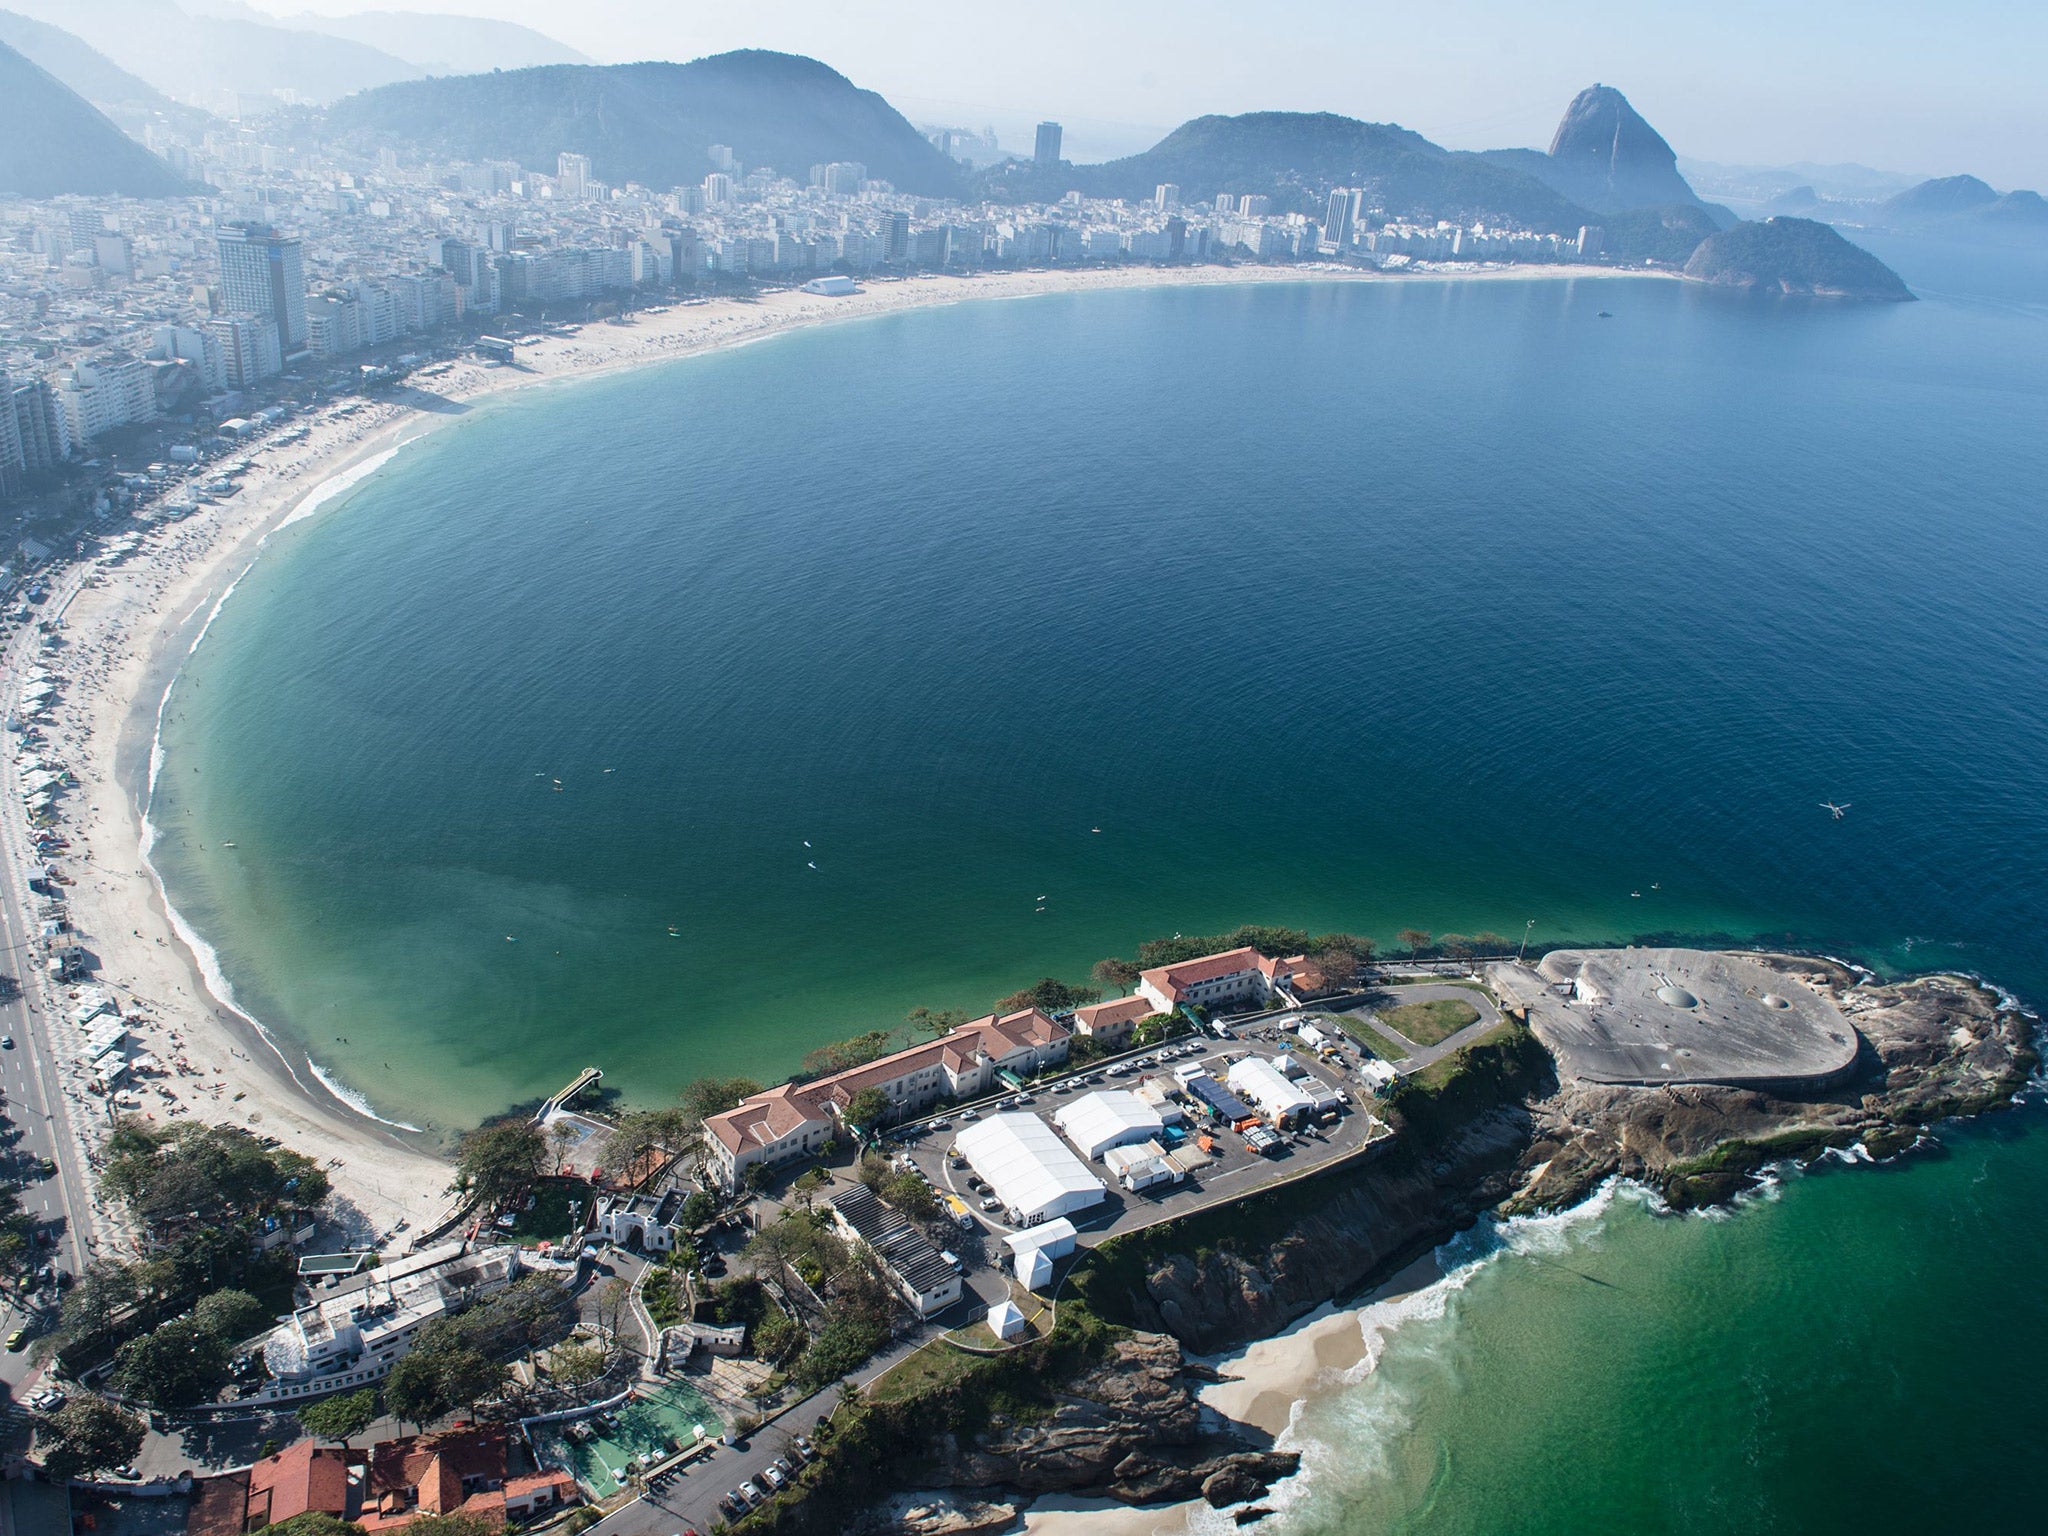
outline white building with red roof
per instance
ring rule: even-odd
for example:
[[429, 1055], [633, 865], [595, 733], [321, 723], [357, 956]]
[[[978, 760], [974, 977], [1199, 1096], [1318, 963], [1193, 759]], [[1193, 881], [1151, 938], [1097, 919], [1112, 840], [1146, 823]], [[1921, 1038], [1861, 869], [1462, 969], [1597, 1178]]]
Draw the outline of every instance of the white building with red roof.
[[1302, 955], [1279, 959], [1264, 956], [1249, 946], [1143, 971], [1137, 992], [1159, 1012], [1170, 1013], [1185, 1005], [1208, 1008], [1249, 1001], [1259, 1004], [1273, 999], [1277, 988], [1307, 963]]
[[1138, 1021], [1164, 1010], [1158, 1009], [1150, 998], [1141, 994], [1085, 1005], [1074, 1010], [1073, 1025], [1075, 1033], [1099, 1039], [1107, 1048], [1116, 1049], [1128, 1042]]
[[855, 1096], [872, 1088], [888, 1101], [890, 1121], [913, 1115], [944, 1099], [970, 1099], [992, 1091], [1005, 1071], [1022, 1080], [1066, 1059], [1070, 1032], [1037, 1008], [1000, 1016], [992, 1014], [959, 1026], [945, 1036], [807, 1083], [786, 1083], [752, 1096], [731, 1110], [705, 1119], [707, 1167], [726, 1188], [737, 1189], [753, 1165], [775, 1166], [811, 1156], [839, 1133], [841, 1116]]

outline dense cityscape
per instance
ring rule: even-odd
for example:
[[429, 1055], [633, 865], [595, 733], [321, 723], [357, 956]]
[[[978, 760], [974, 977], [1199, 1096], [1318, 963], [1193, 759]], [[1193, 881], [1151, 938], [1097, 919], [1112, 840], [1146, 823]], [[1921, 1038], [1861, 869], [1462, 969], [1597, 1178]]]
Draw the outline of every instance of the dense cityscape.
[[[192, 465], [287, 392], [280, 379], [340, 388], [387, 381], [415, 358], [378, 351], [491, 328], [502, 315], [581, 319], [683, 295], [741, 291], [838, 275], [865, 278], [1065, 264], [1333, 262], [1397, 269], [1412, 263], [1557, 261], [1599, 255], [1600, 231], [1587, 227], [1571, 238], [1524, 229], [1389, 221], [1356, 188], [1331, 189], [1320, 217], [1274, 211], [1261, 193], [1184, 204], [1179, 187], [1162, 183], [1148, 203], [1067, 196], [1051, 205], [962, 204], [904, 195], [851, 161], [812, 166], [806, 183], [746, 163], [743, 147], [707, 146], [714, 169], [699, 185], [661, 189], [599, 181], [587, 156], [565, 151], [545, 170], [502, 161], [442, 165], [386, 150], [370, 161], [327, 148], [271, 143], [259, 121], [185, 142], [152, 127], [150, 146], [212, 193], [178, 200], [79, 199], [0, 203], [0, 372], [11, 411], [0, 415], [0, 498], [49, 491], [121, 429], [164, 420], [191, 428], [162, 462]], [[987, 154], [994, 134], [934, 128], [932, 141], [950, 153]], [[1038, 128], [1034, 165], [1060, 165], [1061, 128], [1048, 122]], [[101, 486], [100, 510], [149, 496], [147, 480]], [[350, 364], [362, 353], [378, 353], [378, 367]]]
[[[538, 1], [0, 0], [0, 949], [0, 1536], [1203, 1536], [1215, 1532], [1727, 1530], [2025, 1528], [2032, 1490], [2009, 1477], [2046, 1362], [2029, 1344], [2043, 1266], [2038, 823], [2048, 682], [2022, 637], [2046, 623], [2037, 471], [2048, 198], [1929, 164], [1938, 151], [2030, 176], [2036, 150], [1914, 126], [1915, 86], [1825, 40], [1843, 81], [1814, 84], [1793, 20], [1728, 45], [1706, 13], [1650, 7], [1626, 31], [1482, 4], [1469, 16], [1307, 0], [1143, 18], [1092, 5], [991, 18], [917, 0], [713, 9]], [[1990, 122], [2036, 86], [2005, 16], [1950, 91]], [[1927, 718], [1992, 724], [1967, 754]]]

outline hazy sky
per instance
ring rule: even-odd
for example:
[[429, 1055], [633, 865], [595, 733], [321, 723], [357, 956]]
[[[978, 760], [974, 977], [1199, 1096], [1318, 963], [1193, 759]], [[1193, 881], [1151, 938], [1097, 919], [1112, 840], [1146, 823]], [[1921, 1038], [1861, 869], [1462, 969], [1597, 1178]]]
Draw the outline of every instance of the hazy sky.
[[2048, 186], [2048, 4], [2041, 0], [1300, 0], [1025, 0], [999, 8], [956, 0], [250, 0], [274, 14], [400, 9], [493, 16], [537, 27], [603, 62], [652, 57], [682, 59], [748, 45], [811, 54], [888, 97], [913, 118], [996, 123], [1007, 144], [1040, 115], [1064, 120], [1076, 159], [1131, 151], [1191, 115], [1270, 108], [1321, 109], [1403, 124], [1455, 148], [1545, 144], [1569, 96], [1596, 80], [1620, 87], [1683, 156], [1743, 163], [1855, 161], [1912, 174], [1977, 173], [1999, 186]]

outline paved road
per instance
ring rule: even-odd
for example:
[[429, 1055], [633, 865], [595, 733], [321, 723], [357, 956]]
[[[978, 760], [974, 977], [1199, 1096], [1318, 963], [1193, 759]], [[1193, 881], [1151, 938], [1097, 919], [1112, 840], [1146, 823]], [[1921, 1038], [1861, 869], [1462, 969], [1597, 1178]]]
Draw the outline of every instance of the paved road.
[[[1418, 1072], [1481, 1038], [1500, 1022], [1500, 1012], [1490, 997], [1470, 986], [1424, 982], [1373, 990], [1364, 1006], [1345, 1010], [1409, 1053], [1403, 1061], [1390, 1064], [1402, 1076]], [[1466, 1002], [1477, 1010], [1480, 1018], [1433, 1045], [1419, 1045], [1388, 1024], [1376, 1009], [1440, 1000]]]
[[[89, 1171], [83, 1165], [60, 1080], [59, 1045], [52, 1032], [63, 997], [47, 987], [41, 961], [32, 944], [31, 894], [26, 887], [27, 871], [34, 867], [13, 759], [14, 736], [8, 734], [0, 757], [0, 972], [12, 973], [21, 982], [21, 995], [0, 1005], [0, 1033], [13, 1036], [15, 1048], [0, 1051], [0, 1090], [5, 1096], [5, 1115], [21, 1138], [3, 1154], [19, 1172], [27, 1172], [46, 1158], [57, 1167], [51, 1178], [31, 1173], [21, 1193], [23, 1208], [38, 1221], [62, 1226], [59, 1242], [45, 1253], [74, 1275], [91, 1259], [94, 1242]], [[39, 651], [40, 636], [30, 624], [0, 654], [0, 712], [14, 704], [14, 680]], [[18, 1399], [20, 1385], [36, 1373], [26, 1353], [0, 1353], [0, 1382]], [[91, 567], [81, 565], [62, 574], [39, 613], [57, 612]], [[0, 1314], [0, 1332], [48, 1321], [33, 1310], [10, 1304]], [[50, 659], [61, 667], [61, 652]]]

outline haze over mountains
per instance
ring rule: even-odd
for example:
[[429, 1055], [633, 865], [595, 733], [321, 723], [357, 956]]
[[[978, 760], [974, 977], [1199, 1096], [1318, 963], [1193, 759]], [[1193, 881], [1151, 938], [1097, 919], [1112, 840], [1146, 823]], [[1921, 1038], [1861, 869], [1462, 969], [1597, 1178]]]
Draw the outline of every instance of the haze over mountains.
[[[587, 155], [598, 180], [661, 187], [698, 182], [711, 168], [709, 146], [730, 144], [744, 163], [801, 179], [819, 162], [860, 161], [870, 174], [915, 195], [1050, 203], [1070, 192], [1140, 201], [1170, 183], [1187, 203], [1255, 194], [1315, 218], [1332, 187], [1361, 189], [1369, 206], [1403, 219], [1497, 222], [1560, 235], [1598, 226], [1607, 256], [1680, 265], [1736, 216], [1696, 194], [1666, 140], [1610, 85], [1588, 87], [1568, 105], [1547, 150], [1451, 151], [1404, 127], [1324, 113], [1266, 112], [1194, 118], [1142, 153], [1095, 165], [1007, 162], [976, 173], [945, 155], [887, 101], [812, 58], [750, 49], [679, 64], [585, 65], [571, 49], [526, 28], [459, 17], [368, 12], [345, 18], [270, 18], [235, 0], [6, 0], [31, 16], [0, 11], [0, 35], [132, 130], [155, 118], [203, 128], [163, 87], [242, 106], [280, 93], [327, 106], [311, 131], [363, 152], [390, 147], [456, 159], [507, 160], [546, 171], [565, 150]], [[1831, 205], [1806, 188], [1786, 190], [1768, 211], [1998, 239], [2048, 238], [2048, 204], [2030, 192], [2004, 194], [1965, 176], [1913, 187], [1877, 205]], [[82, 127], [78, 151], [37, 184], [81, 190], [168, 184]], [[106, 122], [78, 100], [66, 120]], [[1793, 252], [1792, 232], [1762, 236]], [[48, 101], [48, 78], [29, 93]]]
[[435, 78], [386, 87], [338, 102], [325, 116], [328, 131], [359, 146], [406, 144], [470, 159], [513, 159], [528, 167], [551, 167], [562, 150], [589, 155], [598, 178], [616, 184], [631, 180], [658, 187], [697, 182], [713, 168], [706, 152], [713, 143], [735, 146], [749, 165], [767, 165], [802, 180], [816, 162], [858, 161], [905, 192], [950, 197], [965, 191], [965, 173], [877, 93], [860, 89], [823, 63], [791, 55], [750, 50], [693, 61], [602, 66], [558, 66], [494, 74]]
[[40, 199], [69, 192], [147, 197], [176, 196], [190, 190], [164, 161], [124, 134], [118, 126], [44, 70], [12, 48], [0, 42], [0, 193]]
[[217, 108], [237, 98], [264, 98], [282, 92], [305, 102], [328, 102], [350, 93], [443, 70], [483, 70], [580, 59], [580, 55], [540, 33], [512, 24], [461, 17], [371, 12], [337, 20], [308, 16], [285, 23], [228, 0], [12, 0], [9, 8], [75, 34], [120, 66], [174, 99]]

